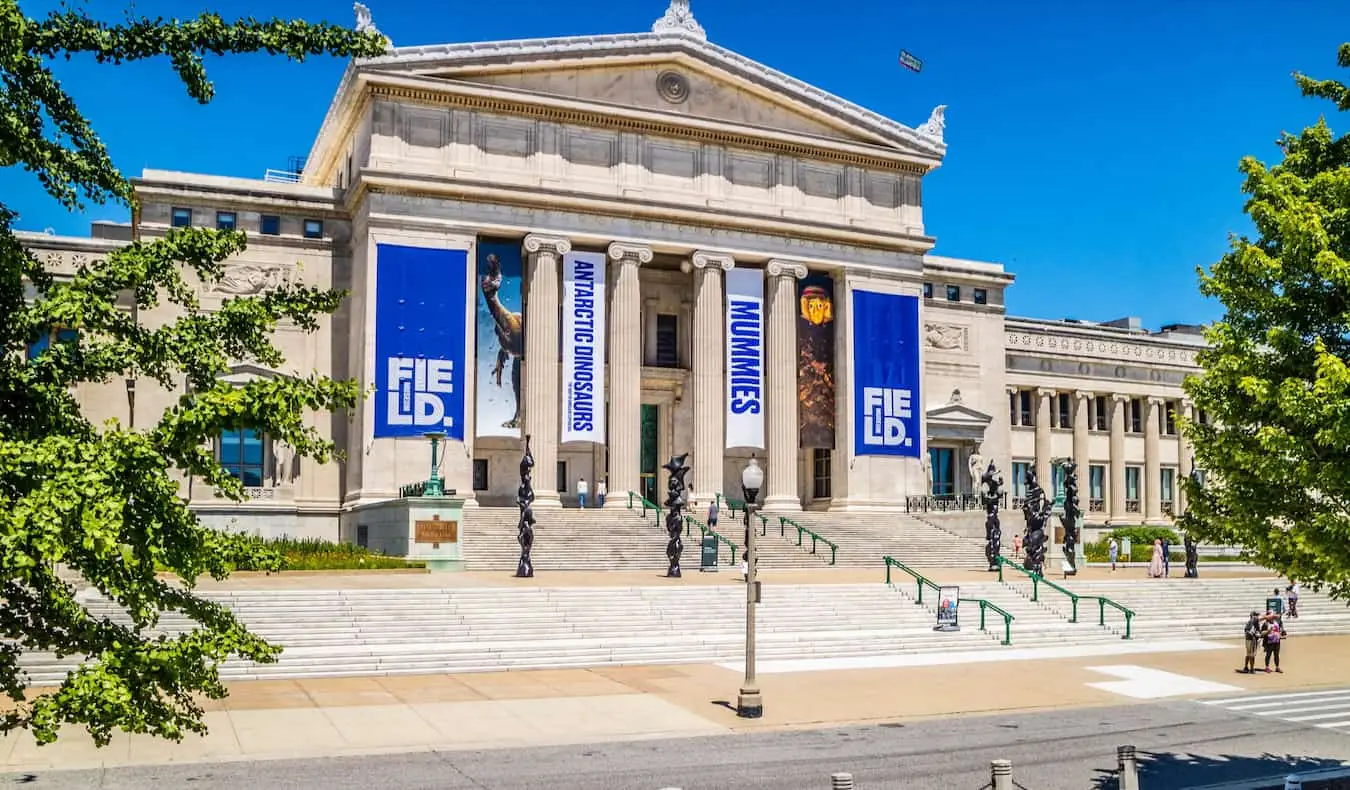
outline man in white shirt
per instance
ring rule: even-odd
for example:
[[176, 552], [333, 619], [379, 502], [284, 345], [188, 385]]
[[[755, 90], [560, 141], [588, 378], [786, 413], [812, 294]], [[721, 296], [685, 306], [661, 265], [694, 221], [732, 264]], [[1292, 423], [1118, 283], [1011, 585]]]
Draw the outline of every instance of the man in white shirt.
[[607, 479], [597, 480], [596, 491], [597, 507], [604, 508], [608, 491], [607, 490]]
[[589, 492], [586, 478], [582, 477], [578, 481], [576, 487], [580, 507], [584, 509], [586, 506], [586, 498]]

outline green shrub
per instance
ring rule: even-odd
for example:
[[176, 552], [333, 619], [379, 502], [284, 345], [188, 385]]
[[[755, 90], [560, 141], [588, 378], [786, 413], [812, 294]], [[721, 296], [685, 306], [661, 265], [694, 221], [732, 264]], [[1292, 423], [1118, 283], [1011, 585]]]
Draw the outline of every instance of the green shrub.
[[[282, 556], [282, 570], [374, 570], [416, 568], [425, 568], [425, 563], [408, 561], [403, 558], [389, 556], [349, 543], [335, 543], [313, 538], [298, 539], [292, 538], [255, 539], [262, 546]], [[235, 571], [255, 571], [266, 569], [250, 564], [235, 566]]]
[[1180, 545], [1182, 541], [1177, 533], [1172, 528], [1157, 526], [1140, 526], [1118, 527], [1110, 532], [1110, 537], [1114, 537], [1118, 542], [1128, 539], [1131, 543], [1132, 552], [1143, 546], [1151, 547], [1155, 540], [1162, 540], [1173, 545]]

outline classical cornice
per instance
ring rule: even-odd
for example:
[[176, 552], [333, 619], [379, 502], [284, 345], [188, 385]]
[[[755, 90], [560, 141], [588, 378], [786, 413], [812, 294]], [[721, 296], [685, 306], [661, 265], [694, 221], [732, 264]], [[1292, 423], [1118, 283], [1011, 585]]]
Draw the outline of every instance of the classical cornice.
[[[909, 253], [921, 253], [932, 248], [935, 239], [857, 230], [840, 226], [797, 219], [779, 221], [759, 214], [739, 213], [729, 209], [703, 210], [681, 205], [598, 196], [574, 195], [566, 199], [567, 210], [583, 214], [630, 217], [694, 223], [714, 228], [748, 231], [794, 239], [808, 238], [828, 242], [837, 242]], [[559, 202], [556, 196], [530, 189], [460, 178], [452, 179], [431, 178], [416, 174], [377, 174], [361, 170], [356, 186], [349, 191], [346, 205], [348, 213], [353, 213], [369, 193], [399, 194], [422, 197], [449, 197], [477, 202], [535, 208], [557, 208]]]
[[588, 64], [607, 59], [651, 59], [655, 56], [681, 56], [700, 61], [720, 72], [758, 88], [758, 92], [828, 119], [838, 128], [868, 133], [898, 148], [910, 147], [931, 159], [927, 169], [938, 166], [947, 149], [944, 142], [720, 46], [679, 31], [665, 30], [649, 33], [585, 36], [392, 48], [385, 56], [348, 64], [309, 155], [310, 163], [331, 156], [325, 149], [346, 138], [334, 132], [344, 125], [342, 117], [352, 86], [363, 74], [390, 71], [461, 74], [480, 73], [489, 69], [556, 68], [569, 61], [585, 60]]

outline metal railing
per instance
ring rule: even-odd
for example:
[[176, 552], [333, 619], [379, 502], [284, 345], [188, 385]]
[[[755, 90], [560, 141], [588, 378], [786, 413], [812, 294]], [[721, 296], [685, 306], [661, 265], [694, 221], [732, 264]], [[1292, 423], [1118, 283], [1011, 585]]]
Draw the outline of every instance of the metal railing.
[[[424, 496], [424, 494], [428, 481], [424, 480], [404, 485], [400, 487], [400, 498], [415, 498]], [[440, 477], [439, 481], [442, 491], [447, 495], [453, 495], [453, 491], [445, 489], [445, 479]]]
[[1099, 627], [1105, 627], [1105, 611], [1107, 606], [1120, 610], [1125, 618], [1125, 632], [1122, 638], [1128, 640], [1132, 634], [1132, 622], [1135, 612], [1113, 600], [1102, 596], [1084, 595], [1073, 592], [1003, 556], [998, 556], [997, 560], [998, 568], [998, 582], [1004, 582], [1003, 570], [1005, 566], [1026, 575], [1032, 582], [1033, 588], [1031, 602], [1039, 602], [1039, 586], [1044, 584], [1069, 598], [1072, 606], [1069, 623], [1078, 623], [1079, 601], [1096, 601], [1099, 606]]
[[[720, 509], [725, 507], [728, 515], [734, 517], [739, 513], [744, 513], [746, 508], [744, 500], [738, 499], [719, 493], [714, 495]], [[755, 515], [760, 521], [761, 535], [767, 535], [768, 518], [761, 512], [756, 512]]]
[[836, 565], [838, 544], [830, 540], [784, 516], [779, 516], [780, 536], [785, 536], [785, 529], [787, 525], [793, 526], [797, 531], [797, 546], [803, 546], [804, 536], [810, 536], [812, 541], [810, 550], [810, 554], [817, 554], [818, 543], [823, 543], [830, 548], [831, 552], [829, 562], [830, 566]]
[[265, 170], [264, 181], [275, 183], [298, 183], [301, 177], [301, 173], [288, 170], [281, 170], [269, 168]]
[[[986, 599], [972, 598], [960, 598], [958, 604], [969, 602], [977, 604], [980, 610], [979, 630], [988, 632], [986, 614], [990, 610], [1003, 617], [1004, 625], [1004, 636], [1000, 643], [1005, 646], [1011, 645], [1011, 625], [1016, 616]], [[915, 581], [917, 586], [916, 605], [923, 605], [923, 589], [927, 586], [940, 593], [940, 585], [890, 556], [884, 556], [886, 571], [886, 585], [895, 586], [892, 580], [891, 569], [893, 567], [911, 576]]]
[[[923, 495], [906, 497], [905, 503], [906, 513], [951, 512], [981, 511], [985, 509], [979, 494], [951, 494], [949, 495]], [[1003, 510], [1008, 508], [1008, 496], [1006, 492], [1001, 495], [1000, 506]]]
[[662, 526], [662, 508], [634, 492], [627, 492], [628, 500], [628, 510], [636, 509], [640, 506], [642, 517], [646, 517], [649, 511], [654, 514], [654, 523], [658, 526]]
[[691, 534], [691, 528], [695, 526], [700, 529], [701, 537], [712, 535], [718, 543], [726, 545], [730, 552], [730, 563], [735, 566], [739, 547], [733, 542], [692, 516], [685, 515], [686, 530], [686, 534]]

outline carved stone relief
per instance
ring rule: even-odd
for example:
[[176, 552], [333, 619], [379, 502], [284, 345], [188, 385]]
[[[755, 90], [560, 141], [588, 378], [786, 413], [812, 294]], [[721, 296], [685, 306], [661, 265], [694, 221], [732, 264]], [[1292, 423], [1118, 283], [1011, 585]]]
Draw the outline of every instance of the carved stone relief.
[[217, 282], [208, 284], [207, 292], [229, 295], [246, 296], [259, 295], [290, 284], [292, 275], [291, 267], [279, 265], [236, 264], [226, 266], [221, 279]]
[[944, 351], [969, 351], [969, 331], [968, 327], [953, 324], [931, 323], [925, 323], [925, 336], [928, 347]]

